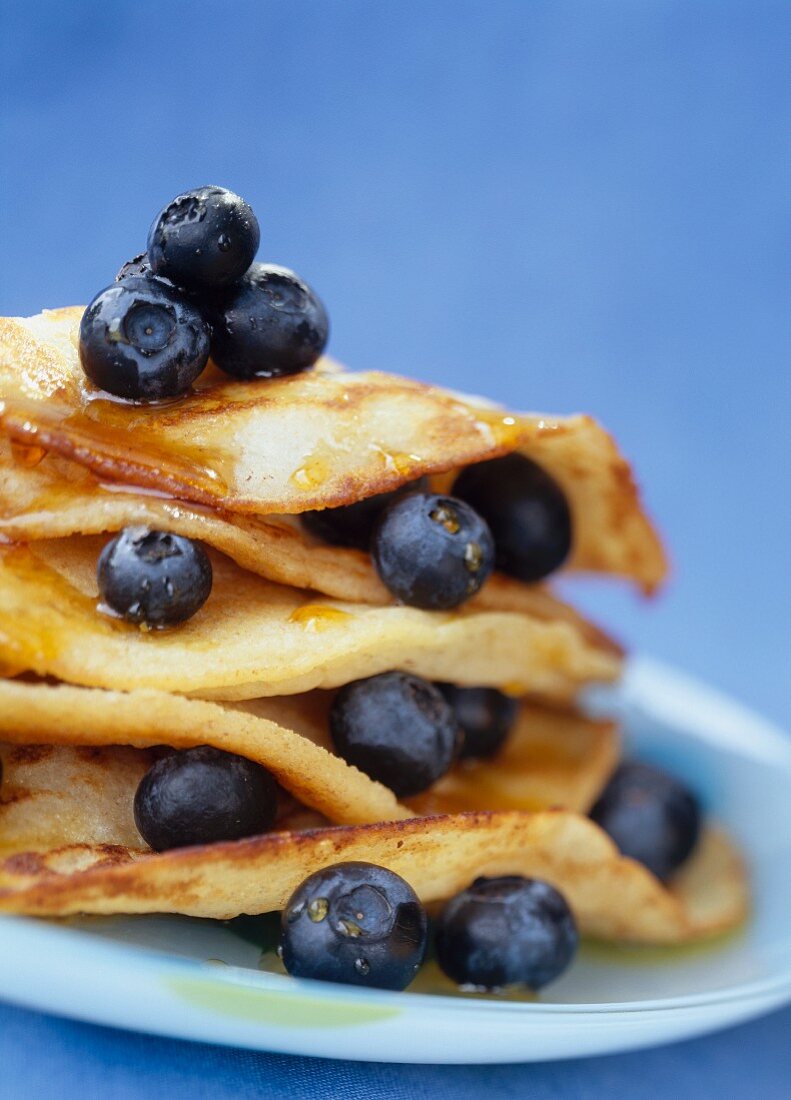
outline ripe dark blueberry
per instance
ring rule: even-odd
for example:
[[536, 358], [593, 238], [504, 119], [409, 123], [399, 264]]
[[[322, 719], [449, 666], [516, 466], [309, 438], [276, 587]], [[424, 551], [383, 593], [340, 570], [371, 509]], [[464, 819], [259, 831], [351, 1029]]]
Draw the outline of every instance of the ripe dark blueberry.
[[357, 548], [365, 551], [369, 550], [374, 527], [386, 507], [409, 493], [423, 490], [427, 482], [425, 478], [420, 478], [394, 491], [376, 495], [349, 505], [301, 514], [300, 519], [305, 528], [313, 535], [333, 545]]
[[390, 788], [399, 798], [423, 792], [449, 770], [457, 753], [461, 735], [451, 708], [434, 685], [413, 675], [393, 671], [345, 685], [335, 697], [330, 713], [330, 729], [336, 751], [349, 763]]
[[174, 626], [192, 617], [208, 599], [212, 586], [212, 569], [210, 561], [202, 545], [185, 537], [143, 527], [127, 527], [104, 547], [98, 561], [97, 580], [103, 603], [112, 611], [130, 622], [155, 627]]
[[139, 401], [157, 401], [182, 395], [203, 370], [208, 359], [210, 344], [209, 328], [195, 307], [171, 285], [160, 279], [131, 274], [102, 291], [88, 306], [81, 320], [79, 342], [81, 364], [86, 375], [100, 388], [119, 397]]
[[561, 975], [571, 961], [577, 949], [579, 938], [574, 918], [563, 896], [547, 882], [515, 876], [494, 878], [479, 878], [445, 905], [437, 924], [435, 945], [438, 963], [447, 976], [459, 984], [492, 990], [512, 985], [523, 985], [536, 991]]
[[506, 573], [526, 582], [538, 581], [558, 569], [568, 557], [572, 543], [572, 517], [563, 491], [551, 476], [529, 459], [519, 454], [512, 454], [505, 457], [473, 465], [464, 470], [454, 484], [453, 492], [473, 506], [488, 523], [495, 541], [497, 567]]
[[281, 938], [282, 960], [288, 972], [296, 977], [401, 991], [406, 988], [419, 970], [425, 955], [427, 936], [426, 914], [414, 891], [400, 876], [385, 868], [362, 862], [349, 862], [328, 867], [313, 874], [300, 885], [289, 900], [281, 918]]
[[325, 308], [312, 289], [290, 270], [275, 265], [256, 263], [236, 285], [209, 307], [209, 315], [213, 328], [212, 358], [219, 367], [230, 374], [243, 379], [266, 378], [296, 373], [313, 366], [325, 348], [329, 332], [329, 322]]
[[140, 782], [134, 799], [134, 817], [139, 832], [152, 849], [159, 851], [193, 845], [235, 840], [267, 832], [274, 823], [277, 811], [277, 787], [274, 779], [262, 766], [245, 758], [207, 746], [201, 746], [164, 756], [152, 766]]
[[457, 721], [463, 733], [464, 738], [459, 758], [484, 758], [494, 756], [504, 743], [515, 721], [518, 709], [517, 701], [494, 688], [478, 687], [467, 688], [441, 682], [437, 686], [453, 709]]
[[168, 278], [179, 286], [197, 290], [228, 285], [241, 277], [251, 265], [259, 245], [260, 235], [258, 222], [249, 205], [235, 193], [221, 187], [205, 186], [179, 195], [160, 212], [149, 231], [147, 252], [153, 271]]
[[701, 810], [696, 798], [679, 780], [660, 769], [642, 763], [630, 762], [619, 766], [590, 813], [591, 818], [612, 838], [622, 854], [641, 862], [659, 878], [665, 880], [688, 858], [697, 843], [701, 824]]
[[384, 511], [374, 532], [371, 544], [372, 557], [379, 576], [391, 593], [407, 605], [432, 610], [445, 610], [457, 607], [476, 594], [492, 571], [495, 551], [491, 533], [486, 523], [468, 504], [455, 498], [426, 493], [413, 493], [395, 502]]
[[131, 276], [149, 276], [153, 274], [147, 253], [143, 252], [138, 254], [122, 265], [115, 277], [115, 282], [119, 282]]

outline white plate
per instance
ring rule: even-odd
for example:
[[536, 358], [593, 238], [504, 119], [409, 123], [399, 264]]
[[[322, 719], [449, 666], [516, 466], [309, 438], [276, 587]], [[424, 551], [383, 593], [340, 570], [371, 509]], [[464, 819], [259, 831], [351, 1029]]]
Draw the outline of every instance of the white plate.
[[705, 1033], [758, 1015], [791, 1000], [791, 741], [776, 728], [724, 697], [657, 663], [643, 659], [632, 662], [619, 697], [630, 752], [668, 767], [687, 778], [745, 849], [754, 879], [755, 913], [747, 928], [715, 947], [656, 951], [585, 948], [569, 972], [532, 1003], [364, 990], [292, 979], [257, 969], [260, 950], [227, 925], [175, 917], [115, 918], [64, 925], [7, 917], [1, 923], [0, 986], [3, 997], [22, 1005], [90, 1021], [176, 1037], [273, 1051], [364, 1060], [477, 1063], [557, 1059], [645, 1047]]

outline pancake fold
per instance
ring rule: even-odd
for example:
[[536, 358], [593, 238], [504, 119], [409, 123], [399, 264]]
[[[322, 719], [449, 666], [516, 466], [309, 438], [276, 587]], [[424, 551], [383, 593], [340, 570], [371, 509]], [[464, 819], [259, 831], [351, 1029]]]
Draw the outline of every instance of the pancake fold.
[[0, 318], [0, 423], [7, 436], [18, 443], [54, 453], [90, 470], [100, 481], [131, 486], [232, 513], [289, 514], [346, 504], [397, 488], [423, 475], [439, 475], [518, 450], [545, 468], [562, 486], [573, 512], [575, 534], [572, 567], [628, 577], [649, 592], [659, 587], [668, 566], [660, 540], [642, 508], [629, 466], [608, 434], [589, 416], [518, 415], [476, 399], [393, 375], [344, 372], [321, 365], [313, 371], [283, 379], [249, 383], [230, 380], [210, 366], [188, 397], [163, 406], [133, 407], [109, 400], [86, 380], [80, 367], [75, 338], [81, 307], [44, 311], [33, 318]]
[[[33, 466], [6, 441], [0, 438], [0, 536], [12, 544], [117, 532], [128, 525], [142, 525], [203, 541], [235, 561], [240, 567], [279, 584], [309, 590], [350, 602], [386, 605], [396, 602], [377, 576], [369, 554], [353, 549], [326, 545], [307, 534], [293, 517], [278, 516], [266, 517], [243, 516], [143, 493], [124, 487], [102, 485], [86, 469], [53, 456], [33, 455]], [[619, 653], [620, 647], [599, 628], [555, 596], [545, 585], [528, 585], [496, 573], [466, 606], [478, 610], [523, 612], [540, 619], [572, 622], [590, 641]]]
[[616, 680], [621, 670], [620, 654], [591, 640], [571, 622], [539, 619], [523, 613], [478, 611], [428, 612], [406, 607], [350, 604], [270, 583], [213, 554], [214, 583], [210, 599], [193, 618], [176, 629], [148, 632], [100, 612], [95, 568], [103, 540], [75, 537], [0, 549], [0, 661], [6, 666], [77, 684], [121, 690], [150, 689], [215, 699], [242, 700], [334, 687], [391, 669], [410, 670], [428, 679], [501, 687], [514, 693], [564, 701], [574, 698], [584, 684]]
[[521, 874], [548, 880], [566, 896], [584, 934], [606, 940], [647, 944], [683, 943], [726, 930], [744, 920], [748, 908], [746, 880], [740, 858], [722, 833], [707, 831], [693, 857], [668, 889], [641, 865], [620, 856], [608, 837], [588, 819], [562, 810], [538, 813], [510, 812], [472, 813], [387, 823], [278, 832], [246, 840], [154, 854], [120, 846], [74, 845], [46, 852], [0, 858], [0, 911], [37, 915], [175, 913], [219, 919], [281, 910], [296, 887], [311, 873], [337, 862], [359, 859], [387, 867], [407, 879], [424, 902], [443, 900], [464, 888], [478, 875]]
[[[165, 693], [138, 691], [129, 694], [66, 686], [1, 680], [0, 685], [0, 739], [23, 745], [49, 744], [66, 747], [111, 748], [116, 745], [147, 749], [165, 745], [179, 750], [205, 744], [252, 759], [271, 772], [283, 788], [301, 803], [337, 823], [366, 823], [409, 817], [412, 812], [400, 804], [391, 791], [312, 740], [270, 717], [259, 716], [216, 704]], [[292, 720], [296, 708], [286, 709], [271, 706], [268, 714]], [[309, 722], [310, 701], [303, 703], [303, 726]], [[4, 817], [0, 813], [0, 849], [5, 841]], [[130, 806], [136, 785], [125, 793]]]
[[[520, 874], [546, 879], [566, 895], [585, 934], [619, 942], [680, 943], [723, 931], [743, 921], [748, 909], [748, 881], [738, 853], [722, 832], [709, 826], [692, 856], [667, 887], [635, 861], [621, 857], [610, 839], [588, 819], [567, 810], [469, 812], [354, 825], [324, 826], [298, 810], [287, 813], [274, 832], [245, 840], [152, 853], [137, 834], [132, 809], [135, 788], [153, 758], [151, 750], [98, 744], [92, 747], [68, 744], [94, 706], [101, 706], [104, 718], [87, 724], [96, 741], [130, 736], [134, 709], [146, 713], [145, 698], [114, 696], [99, 704], [100, 691], [12, 683], [2, 691], [0, 715], [16, 709], [17, 718], [2, 720], [17, 743], [0, 745], [4, 779], [0, 811], [0, 911], [42, 916], [166, 912], [221, 919], [281, 909], [296, 886], [315, 870], [343, 860], [363, 860], [386, 866], [408, 879], [424, 902], [447, 899], [479, 875]], [[29, 743], [43, 724], [49, 727], [56, 708], [63, 716], [59, 746]], [[139, 745], [153, 739], [161, 715], [151, 714], [151, 727], [133, 735]], [[306, 733], [322, 722], [320, 708], [307, 711], [303, 726]], [[202, 715], [221, 708], [206, 703]], [[196, 705], [180, 700], [184, 711]]]

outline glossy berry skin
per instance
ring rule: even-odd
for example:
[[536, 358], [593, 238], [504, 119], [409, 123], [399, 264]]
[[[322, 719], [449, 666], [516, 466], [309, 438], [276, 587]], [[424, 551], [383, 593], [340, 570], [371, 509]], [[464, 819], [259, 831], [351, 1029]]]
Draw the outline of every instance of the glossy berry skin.
[[201, 746], [164, 756], [152, 766], [140, 782], [134, 799], [134, 817], [139, 832], [152, 849], [159, 851], [193, 845], [235, 840], [267, 832], [274, 823], [277, 811], [277, 786], [272, 776], [260, 765], [245, 758], [207, 746]]
[[449, 770], [457, 754], [461, 736], [453, 711], [433, 684], [407, 673], [393, 671], [347, 684], [337, 693], [330, 712], [330, 729], [336, 752], [349, 763], [390, 788], [400, 798], [423, 792]]
[[518, 984], [537, 991], [560, 976], [574, 957], [579, 941], [575, 920], [563, 896], [547, 882], [518, 876], [505, 876], [494, 878], [480, 878], [446, 904], [437, 923], [435, 944], [438, 963], [446, 975], [459, 984], [490, 991]]
[[497, 567], [506, 573], [528, 583], [538, 581], [557, 570], [568, 559], [572, 544], [572, 517], [566, 497], [557, 482], [539, 466], [523, 455], [512, 454], [505, 457], [473, 465], [463, 471], [454, 484], [453, 492], [473, 506], [488, 523], [495, 541]]
[[666, 880], [690, 855], [698, 840], [701, 824], [701, 810], [696, 798], [679, 780], [658, 768], [635, 762], [628, 762], [619, 766], [589, 815], [613, 840], [622, 854], [641, 862], [661, 880]]
[[[115, 276], [115, 282], [119, 282], [130, 277], [137, 276], [150, 276], [153, 274], [149, 260], [146, 252], [138, 254], [131, 259], [124, 263]], [[168, 282], [170, 280], [162, 280]]]
[[438, 687], [453, 710], [457, 721], [463, 733], [463, 744], [459, 755], [460, 759], [471, 758], [488, 758], [494, 756], [503, 745], [515, 721], [518, 710], [518, 701], [493, 688], [481, 687], [461, 687], [451, 684], [439, 683]]
[[241, 277], [251, 265], [260, 241], [259, 224], [249, 205], [235, 193], [221, 187], [205, 186], [184, 193], [178, 196], [159, 213], [149, 232], [147, 247], [149, 261], [155, 274], [164, 276], [179, 286], [195, 290], [227, 286]]
[[367, 552], [370, 548], [373, 530], [386, 507], [410, 493], [425, 489], [427, 481], [424, 477], [393, 491], [376, 495], [349, 505], [301, 514], [300, 519], [304, 527], [318, 538], [333, 545], [356, 548]]
[[210, 330], [194, 305], [167, 282], [153, 277], [130, 275], [102, 291], [85, 310], [80, 325], [79, 346], [82, 369], [94, 384], [113, 395], [133, 401], [148, 402], [159, 401], [183, 395], [207, 364], [210, 346]]
[[427, 917], [414, 891], [400, 876], [384, 868], [363, 862], [347, 862], [328, 867], [313, 874], [300, 885], [289, 900], [281, 918], [281, 957], [287, 971], [296, 977], [400, 991], [406, 988], [419, 970], [425, 956], [427, 937]]
[[98, 560], [97, 579], [102, 601], [109, 609], [129, 622], [154, 627], [175, 626], [191, 618], [208, 599], [212, 586], [212, 569], [210, 561], [202, 545], [185, 537], [143, 527], [127, 527], [104, 547]]
[[208, 313], [213, 329], [212, 359], [223, 370], [240, 379], [269, 378], [297, 373], [309, 368], [318, 360], [328, 341], [329, 323], [325, 308], [313, 290], [292, 271], [275, 265], [256, 263], [237, 284], [213, 303]]
[[459, 606], [477, 593], [494, 568], [495, 548], [491, 533], [485, 521], [466, 503], [454, 498], [428, 493], [413, 493], [395, 502], [384, 511], [375, 529], [371, 544], [373, 562], [383, 583], [396, 598], [407, 605], [429, 610], [447, 610]]

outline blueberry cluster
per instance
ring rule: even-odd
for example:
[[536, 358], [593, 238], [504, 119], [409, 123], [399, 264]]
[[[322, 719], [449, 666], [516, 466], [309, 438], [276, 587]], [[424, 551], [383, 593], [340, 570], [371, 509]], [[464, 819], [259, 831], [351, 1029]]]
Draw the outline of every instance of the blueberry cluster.
[[393, 671], [350, 683], [340, 689], [334, 700], [330, 714], [330, 729], [335, 751], [349, 763], [390, 788], [399, 797], [407, 797], [424, 791], [450, 770], [461, 747], [462, 733], [454, 712], [441, 693], [433, 684], [415, 675]]
[[[265, 378], [293, 374], [313, 366], [326, 345], [330, 325], [323, 305], [311, 288], [292, 271], [276, 265], [253, 262], [261, 239], [258, 222], [250, 206], [235, 193], [220, 187], [201, 187], [178, 196], [158, 214], [149, 232], [147, 250], [122, 266], [113, 284], [99, 293], [87, 307], [80, 324], [79, 346], [82, 369], [95, 385], [116, 397], [146, 404], [176, 398], [186, 393], [211, 359], [225, 372], [240, 379]], [[175, 626], [186, 621], [202, 607], [212, 590], [212, 568], [204, 548], [184, 537], [134, 526], [123, 531], [105, 547], [99, 562], [97, 578], [104, 608], [132, 623], [149, 627]]]
[[459, 606], [477, 593], [495, 567], [524, 582], [538, 582], [557, 570], [567, 560], [572, 548], [572, 518], [563, 489], [543, 469], [523, 455], [514, 454], [468, 467], [457, 477], [451, 497], [429, 492], [424, 478], [391, 492], [349, 505], [302, 515], [302, 524], [311, 534], [329, 543], [369, 551], [379, 576], [390, 592], [405, 605], [432, 610], [448, 610]]
[[444, 684], [435, 685], [417, 676], [401, 671], [392, 671], [347, 684], [336, 695], [330, 711], [330, 729], [335, 751], [349, 763], [390, 788], [400, 798], [413, 796], [426, 790], [450, 770], [457, 759], [492, 757], [502, 745], [516, 719], [517, 703], [496, 689], [465, 688]]
[[479, 513], [462, 500], [428, 492], [425, 479], [421, 478], [392, 492], [381, 494], [346, 506], [302, 514], [302, 523], [311, 534], [334, 545], [351, 547], [370, 552], [377, 572], [388, 590], [403, 604], [428, 610], [449, 610], [459, 606], [478, 592], [494, 568], [495, 549], [489, 526]]
[[240, 379], [269, 378], [297, 373], [313, 366], [327, 344], [329, 325], [326, 310], [314, 291], [296, 273], [278, 265], [253, 262], [261, 239], [258, 221], [248, 203], [225, 188], [206, 186], [179, 195], [158, 214], [149, 233], [146, 252], [123, 265], [114, 283], [100, 292], [87, 307], [80, 326], [80, 359], [86, 375], [100, 388], [117, 397], [138, 402], [155, 402], [183, 396], [211, 359], [225, 372]]
[[[388, 672], [346, 685], [337, 694], [330, 710], [330, 730], [336, 752], [354, 766], [390, 788], [400, 797], [409, 797], [428, 789], [460, 759], [492, 757], [499, 751], [516, 721], [517, 702], [495, 689], [430, 683], [406, 672]], [[638, 860], [664, 881], [691, 855], [699, 835], [702, 814], [697, 799], [681, 782], [659, 768], [629, 761], [618, 768], [591, 811], [590, 817], [613, 839], [622, 854]]]
[[[287, 971], [294, 976], [402, 991], [413, 980], [425, 957], [428, 940], [428, 923], [425, 911], [409, 884], [389, 869], [367, 863], [351, 862], [332, 865], [313, 874], [298, 887], [282, 912], [280, 954]], [[489, 991], [508, 986], [523, 986], [536, 991], [561, 975], [574, 957], [579, 939], [575, 921], [563, 896], [547, 882], [516, 876], [481, 878], [447, 902], [436, 923], [435, 942], [437, 962], [446, 975], [461, 985]]]
[[[428, 921], [413, 891], [397, 874], [383, 867], [349, 862], [325, 868], [303, 881], [291, 898], [281, 916], [281, 955], [287, 970], [295, 976], [393, 989], [404, 989], [414, 977], [426, 953]], [[494, 878], [479, 878], [445, 904], [435, 923], [435, 959], [444, 973], [457, 984], [484, 991], [520, 986], [537, 991], [560, 976], [572, 961], [580, 939], [572, 912], [564, 896], [548, 882], [511, 875]], [[629, 762], [618, 769], [590, 815], [609, 834], [624, 855], [638, 860], [663, 879], [681, 866], [696, 845], [700, 827], [700, 808], [692, 793], [675, 778], [655, 767]]]

